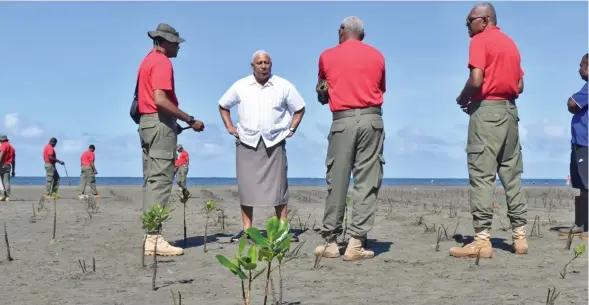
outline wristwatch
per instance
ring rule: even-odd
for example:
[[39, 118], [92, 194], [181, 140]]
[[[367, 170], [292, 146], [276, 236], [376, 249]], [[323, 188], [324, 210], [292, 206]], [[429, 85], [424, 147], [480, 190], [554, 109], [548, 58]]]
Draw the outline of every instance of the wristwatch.
[[193, 116], [189, 116], [189, 121], [187, 123], [190, 125], [194, 124], [196, 120], [195, 119]]
[[296, 128], [290, 127], [289, 130], [290, 132], [295, 133], [296, 132]]

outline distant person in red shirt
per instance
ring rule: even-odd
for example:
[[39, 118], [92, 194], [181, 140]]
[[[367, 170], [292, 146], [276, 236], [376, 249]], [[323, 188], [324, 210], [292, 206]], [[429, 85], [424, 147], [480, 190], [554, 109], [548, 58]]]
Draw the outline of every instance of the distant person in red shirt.
[[[204, 130], [204, 124], [178, 108], [179, 104], [175, 91], [174, 73], [171, 58], [175, 58], [178, 54], [180, 43], [185, 41], [174, 28], [167, 24], [159, 24], [155, 31], [149, 31], [148, 35], [153, 41], [153, 47], [141, 63], [138, 72], [137, 103], [138, 111], [141, 115], [139, 122], [139, 134], [142, 151], [144, 184], [143, 185], [143, 212], [148, 212], [155, 203], [165, 206], [169, 203], [173, 185], [175, 151], [177, 144], [177, 136], [181, 131], [177, 123], [177, 118], [185, 122], [194, 130], [199, 132]], [[182, 255], [183, 249], [172, 246], [161, 236], [156, 238], [157, 232], [152, 231], [147, 233], [145, 240], [145, 255], [155, 255], [155, 243], [157, 238], [157, 255], [169, 256]]]
[[93, 197], [100, 198], [96, 186], [95, 178], [98, 173], [95, 166], [95, 146], [92, 144], [81, 156], [81, 172], [80, 183], [79, 198], [83, 199], [87, 197], [85, 193], [86, 186], [89, 182]]
[[518, 123], [519, 118], [516, 100], [523, 91], [524, 85], [520, 54], [514, 41], [497, 27], [497, 18], [494, 6], [486, 2], [475, 6], [470, 12], [466, 21], [470, 40], [468, 67], [470, 71], [470, 76], [456, 101], [464, 111], [470, 115], [466, 151], [471, 192], [470, 203], [475, 233], [474, 241], [462, 247], [452, 247], [449, 255], [457, 257], [470, 257], [491, 258], [493, 254], [490, 232], [493, 218], [493, 193], [498, 175], [505, 190], [507, 207], [512, 230], [513, 252], [520, 254], [528, 253], [525, 226], [527, 222], [527, 206], [522, 197], [521, 186], [521, 177], [523, 170], [523, 165]]
[[15, 176], [15, 152], [14, 147], [10, 144], [8, 139], [6, 135], [0, 135], [0, 182], [3, 186], [3, 193], [0, 192], [0, 201], [9, 201], [10, 194], [11, 188], [10, 178]]
[[321, 103], [328, 103], [333, 115], [333, 121], [329, 132], [326, 162], [327, 169], [326, 178], [329, 190], [326, 198], [322, 234], [328, 243], [326, 249], [323, 245], [316, 248], [316, 254], [333, 258], [341, 256], [335, 237], [341, 233], [351, 173], [354, 178], [354, 190], [351, 194], [353, 210], [348, 229], [351, 235], [343, 260], [360, 260], [374, 257], [374, 252], [364, 248], [367, 234], [374, 225], [378, 194], [383, 176], [383, 143], [385, 135], [382, 113], [383, 96], [386, 90], [385, 67], [385, 57], [375, 48], [363, 42], [364, 36], [364, 23], [357, 17], [349, 17], [344, 19], [339, 28], [339, 45], [324, 51], [319, 57], [318, 87], [325, 83], [327, 100], [319, 98]]
[[179, 153], [178, 157], [175, 162], [176, 180], [181, 192], [184, 195], [190, 196], [188, 191], [186, 182], [189, 169], [189, 156], [188, 152], [184, 149], [182, 145], [177, 145], [177, 152]]
[[56, 158], [56, 153], [54, 149], [57, 143], [57, 139], [53, 137], [50, 140], [48, 144], [44, 147], [43, 154], [45, 164], [46, 176], [46, 191], [45, 189], [44, 197], [48, 199], [56, 199], [60, 183], [60, 176], [55, 166], [55, 162], [63, 165], [66, 163]]

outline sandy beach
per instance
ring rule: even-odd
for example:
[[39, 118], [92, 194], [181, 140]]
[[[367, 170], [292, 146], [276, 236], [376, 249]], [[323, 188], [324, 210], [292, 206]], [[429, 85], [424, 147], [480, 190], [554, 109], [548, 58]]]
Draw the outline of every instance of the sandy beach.
[[[303, 245], [298, 256], [283, 267], [284, 304], [449, 304], [482, 304], [486, 305], [545, 304], [548, 287], [555, 287], [561, 293], [555, 304], [588, 304], [587, 252], [568, 266], [565, 280], [559, 275], [565, 265], [573, 256], [572, 250], [565, 250], [567, 238], [558, 236], [552, 229], [570, 225], [573, 218], [573, 199], [575, 192], [569, 188], [525, 187], [525, 195], [529, 208], [529, 232], [535, 217], [539, 216], [540, 234], [529, 237], [530, 250], [528, 255], [520, 256], [510, 253], [511, 240], [502, 188], [496, 190], [497, 206], [493, 230], [494, 258], [475, 265], [474, 260], [450, 258], [447, 250], [471, 238], [473, 232], [468, 205], [468, 189], [460, 187], [387, 187], [381, 190], [376, 226], [369, 234], [368, 246], [378, 253], [374, 259], [358, 262], [345, 262], [340, 259], [321, 259], [321, 268], [312, 270], [315, 259], [313, 249], [322, 242], [315, 229], [319, 229], [323, 213], [324, 187], [291, 187], [292, 226], [297, 229], [308, 229], [299, 236]], [[57, 204], [56, 239], [52, 240], [54, 204], [50, 200], [40, 207], [38, 203], [43, 191], [42, 186], [13, 186], [12, 202], [0, 203], [1, 220], [6, 223], [13, 261], [7, 261], [3, 244], [0, 257], [0, 271], [5, 281], [0, 287], [2, 304], [21, 305], [114, 305], [173, 304], [169, 290], [182, 292], [182, 304], [204, 304], [229, 305], [242, 304], [240, 280], [216, 261], [216, 254], [232, 256], [237, 248], [227, 240], [240, 229], [236, 187], [190, 187], [194, 198], [189, 200], [186, 212], [188, 244], [182, 257], [158, 257], [157, 291], [151, 291], [152, 257], [146, 257], [146, 267], [141, 267], [141, 194], [139, 186], [97, 187], [105, 198], [97, 200], [97, 212], [89, 211], [86, 202], [76, 199], [75, 187], [62, 186]], [[216, 219], [210, 220], [207, 252], [203, 252], [204, 200], [213, 199], [226, 213], [225, 230]], [[176, 201], [172, 219], [164, 226], [164, 236], [178, 245], [183, 246], [183, 207]], [[263, 281], [261, 277], [254, 283], [253, 304], [263, 304]], [[261, 228], [274, 211], [261, 209], [255, 212], [255, 225]], [[436, 252], [437, 230], [442, 225], [447, 229]], [[84, 274], [78, 260], [85, 261], [87, 270]], [[575, 236], [572, 248], [584, 242]], [[96, 272], [92, 271], [94, 257]]]

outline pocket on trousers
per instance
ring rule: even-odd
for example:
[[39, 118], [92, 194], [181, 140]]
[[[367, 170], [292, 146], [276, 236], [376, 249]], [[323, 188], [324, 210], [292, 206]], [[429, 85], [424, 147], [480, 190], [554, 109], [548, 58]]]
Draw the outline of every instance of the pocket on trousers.
[[480, 144], [471, 144], [466, 146], [467, 159], [469, 174], [473, 170], [479, 171], [483, 170], [484, 164], [484, 155], [483, 157], [485, 146]]
[[330, 128], [328, 139], [329, 140], [336, 134], [341, 133], [345, 131], [346, 127], [345, 123], [341, 122], [333, 122]]

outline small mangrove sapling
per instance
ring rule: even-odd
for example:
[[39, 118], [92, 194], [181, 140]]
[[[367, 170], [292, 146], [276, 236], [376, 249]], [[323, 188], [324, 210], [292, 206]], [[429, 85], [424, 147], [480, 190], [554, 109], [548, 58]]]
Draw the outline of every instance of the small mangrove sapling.
[[579, 245], [575, 247], [573, 252], [574, 254], [573, 258], [564, 266], [563, 270], [560, 274], [563, 280], [564, 278], [565, 280], [568, 265], [572, 263], [573, 261], [574, 260], [580, 256], [585, 252], [585, 244], [579, 244]]
[[214, 200], [206, 200], [204, 208], [206, 216], [205, 224], [204, 237], [204, 242], [203, 251], [207, 253], [207, 248], [208, 231], [208, 227], [209, 221], [211, 218], [211, 214], [215, 211], [217, 210], [216, 204]]
[[[243, 235], [240, 239], [236, 255], [232, 260], [222, 255], [216, 255], [217, 260], [224, 266], [228, 268], [233, 274], [240, 278], [241, 281], [242, 297], [244, 305], [251, 305], [251, 293], [252, 283], [256, 277], [263, 273], [264, 269], [256, 271], [258, 259], [258, 250], [255, 244], [249, 247], [246, 256], [244, 253], [247, 241], [247, 236]], [[246, 291], [245, 284], [246, 279], [248, 282]]]
[[[274, 216], [266, 222], [266, 233], [267, 237], [262, 236], [261, 232], [256, 228], [249, 228], [244, 232], [248, 234], [241, 237], [237, 257], [232, 260], [228, 259], [222, 255], [216, 256], [220, 263], [241, 279], [242, 283], [242, 295], [245, 305], [251, 305], [251, 283], [259, 276], [265, 272], [266, 276], [264, 295], [264, 305], [267, 305], [268, 293], [268, 289], [272, 267], [272, 263], [275, 259], [282, 262], [287, 252], [289, 251], [293, 233], [289, 233], [290, 227], [288, 220], [279, 220]], [[247, 236], [255, 243], [248, 250], [247, 256], [242, 255], [245, 248]], [[259, 262], [266, 262], [266, 266], [253, 274]], [[245, 284], [244, 280], [248, 280], [248, 287], [246, 295]]]
[[156, 235], [154, 243], [155, 248], [154, 249], [153, 271], [152, 286], [152, 290], [157, 290], [155, 284], [157, 273], [157, 250], [158, 238], [161, 233], [163, 223], [170, 219], [170, 210], [166, 207], [159, 204], [154, 204], [148, 212], [144, 213], [141, 217], [143, 224], [143, 229], [147, 230], [147, 232], [156, 232]]
[[190, 199], [190, 192], [186, 189], [182, 188], [182, 194], [180, 200], [180, 201], [183, 205], [183, 239], [184, 237], [183, 244], [184, 248], [188, 247], [187, 246], [187, 236], [186, 217], [186, 202], [187, 204], [189, 197]]
[[348, 196], [346, 198], [346, 204], [344, 218], [343, 223], [342, 242], [343, 243], [345, 242], [345, 238], [348, 224], [349, 220], [348, 215], [348, 209], [351, 203], [351, 198], [352, 197]]

